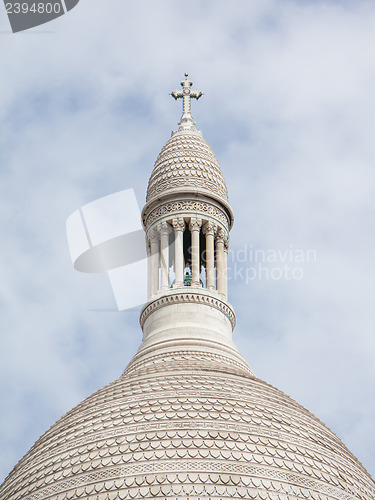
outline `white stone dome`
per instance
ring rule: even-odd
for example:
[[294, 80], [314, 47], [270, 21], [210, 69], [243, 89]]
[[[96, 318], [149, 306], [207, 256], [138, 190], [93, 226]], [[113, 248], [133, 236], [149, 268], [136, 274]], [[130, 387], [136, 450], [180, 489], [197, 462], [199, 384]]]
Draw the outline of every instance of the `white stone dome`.
[[65, 415], [46, 432], [16, 466], [0, 488], [0, 499], [5, 500], [64, 500], [71, 499], [102, 500], [155, 498], [166, 499], [226, 499], [239, 498], [271, 500], [308, 499], [320, 500], [355, 499], [369, 500], [375, 498], [374, 482], [364, 468], [333, 433], [313, 415], [279, 390], [254, 377], [250, 372], [230, 362], [227, 358], [181, 348], [131, 364], [122, 377], [98, 391]]
[[148, 204], [156, 199], [180, 192], [205, 194], [217, 200], [227, 204], [228, 200], [227, 186], [218, 161], [214, 153], [199, 131], [194, 129], [186, 130], [182, 129], [174, 132], [159, 154], [149, 181], [146, 200]]

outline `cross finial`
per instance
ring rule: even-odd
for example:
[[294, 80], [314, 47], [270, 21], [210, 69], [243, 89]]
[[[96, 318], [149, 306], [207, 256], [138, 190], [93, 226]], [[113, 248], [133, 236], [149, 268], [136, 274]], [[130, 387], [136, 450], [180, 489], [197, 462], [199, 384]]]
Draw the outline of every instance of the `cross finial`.
[[203, 94], [199, 89], [194, 90], [191, 89], [193, 82], [188, 79], [188, 75], [189, 74], [185, 73], [185, 80], [181, 81], [182, 90], [175, 89], [171, 94], [176, 100], [182, 97], [183, 101], [183, 111], [181, 119], [179, 123], [181, 129], [190, 129], [194, 128], [195, 123], [191, 115], [191, 99], [194, 98], [198, 100]]

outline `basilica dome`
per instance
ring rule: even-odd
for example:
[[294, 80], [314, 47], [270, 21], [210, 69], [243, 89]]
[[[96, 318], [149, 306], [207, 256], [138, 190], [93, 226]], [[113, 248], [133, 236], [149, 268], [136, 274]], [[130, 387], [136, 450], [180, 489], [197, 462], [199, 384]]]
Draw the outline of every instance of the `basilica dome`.
[[142, 215], [148, 255], [147, 301], [139, 315], [144, 340], [120, 378], [96, 392], [62, 417], [43, 435], [13, 469], [0, 487], [0, 500], [109, 500], [126, 499], [203, 500], [251, 499], [275, 500], [375, 500], [375, 484], [371, 476], [334, 433], [311, 413], [282, 392], [257, 378], [234, 344], [232, 337], [236, 322], [235, 312], [228, 300], [227, 262], [230, 232], [233, 220], [224, 179], [214, 153], [195, 129], [190, 110], [190, 98], [199, 98], [203, 93], [191, 89], [192, 84], [186, 76], [181, 90], [172, 92], [173, 97], [183, 99], [183, 114], [177, 130], [158, 156], [149, 184], [146, 204]]
[[104, 500], [127, 499], [229, 499], [236, 498], [272, 500], [303, 499], [325, 500], [374, 499], [375, 495], [374, 483], [366, 471], [335, 435], [313, 415], [279, 390], [256, 378], [250, 371], [229, 362], [223, 353], [214, 358], [204, 353], [185, 348], [159, 356], [156, 350], [152, 358], [129, 365], [122, 377], [95, 393], [65, 415], [43, 435], [17, 465], [0, 489], [0, 498], [14, 500], [77, 499]]

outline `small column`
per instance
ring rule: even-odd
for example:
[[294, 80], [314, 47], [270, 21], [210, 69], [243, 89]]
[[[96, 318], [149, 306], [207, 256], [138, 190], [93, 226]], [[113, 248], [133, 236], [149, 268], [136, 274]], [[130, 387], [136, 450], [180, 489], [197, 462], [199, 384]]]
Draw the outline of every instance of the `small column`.
[[229, 236], [225, 234], [224, 241], [224, 294], [226, 299], [228, 299], [228, 262], [229, 242]]
[[157, 229], [159, 233], [160, 237], [160, 249], [161, 271], [161, 283], [160, 290], [165, 290], [169, 289], [169, 234], [171, 230], [170, 226], [167, 222], [163, 221], [158, 224]]
[[183, 264], [184, 260], [183, 251], [183, 233], [185, 228], [185, 224], [184, 219], [175, 218], [172, 223], [174, 229], [175, 243], [175, 260], [174, 264], [175, 270], [175, 282], [174, 287], [183, 287]]
[[158, 232], [154, 229], [152, 229], [149, 236], [151, 245], [151, 275], [150, 279], [151, 287], [151, 296], [155, 295], [159, 288], [159, 237]]
[[200, 272], [200, 252], [199, 243], [200, 229], [202, 225], [202, 220], [197, 218], [191, 218], [189, 226], [191, 233], [191, 240], [192, 250], [191, 255], [192, 277], [192, 281], [191, 286], [200, 286], [199, 276]]
[[216, 262], [217, 284], [217, 290], [221, 295], [225, 295], [225, 290], [226, 286], [225, 283], [225, 277], [224, 254], [224, 242], [225, 234], [224, 230], [220, 228], [217, 232], [216, 239]]
[[214, 235], [216, 227], [213, 223], [209, 221], [204, 224], [203, 231], [206, 237], [206, 288], [211, 290], [215, 289], [214, 274]]
[[151, 269], [151, 245], [148, 237], [146, 235], [146, 241], [147, 261], [147, 297], [148, 301], [151, 298], [152, 294], [152, 289], [151, 278], [152, 274]]

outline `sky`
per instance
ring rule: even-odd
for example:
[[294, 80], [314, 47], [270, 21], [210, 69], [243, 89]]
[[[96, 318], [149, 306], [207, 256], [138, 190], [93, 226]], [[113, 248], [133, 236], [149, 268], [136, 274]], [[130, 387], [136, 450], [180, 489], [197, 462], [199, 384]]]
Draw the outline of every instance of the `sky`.
[[144, 205], [147, 182], [156, 158], [181, 116], [181, 105], [168, 94], [181, 83], [185, 71], [205, 96], [192, 104], [192, 116], [221, 163], [235, 217], [230, 244], [229, 297], [238, 317], [233, 339], [257, 376], [287, 393], [327, 424], [375, 477], [375, 309], [374, 305], [375, 113], [375, 7], [374, 1], [208, 0], [183, 3], [173, 1], [81, 0], [73, 10], [48, 24], [17, 34], [11, 33], [4, 6], [0, 5], [0, 235], [0, 482], [47, 428], [91, 393], [120, 376], [141, 342], [138, 309], [118, 312], [107, 276], [79, 273], [73, 269], [66, 240], [65, 221], [78, 207], [121, 190], [133, 188], [140, 207]]

